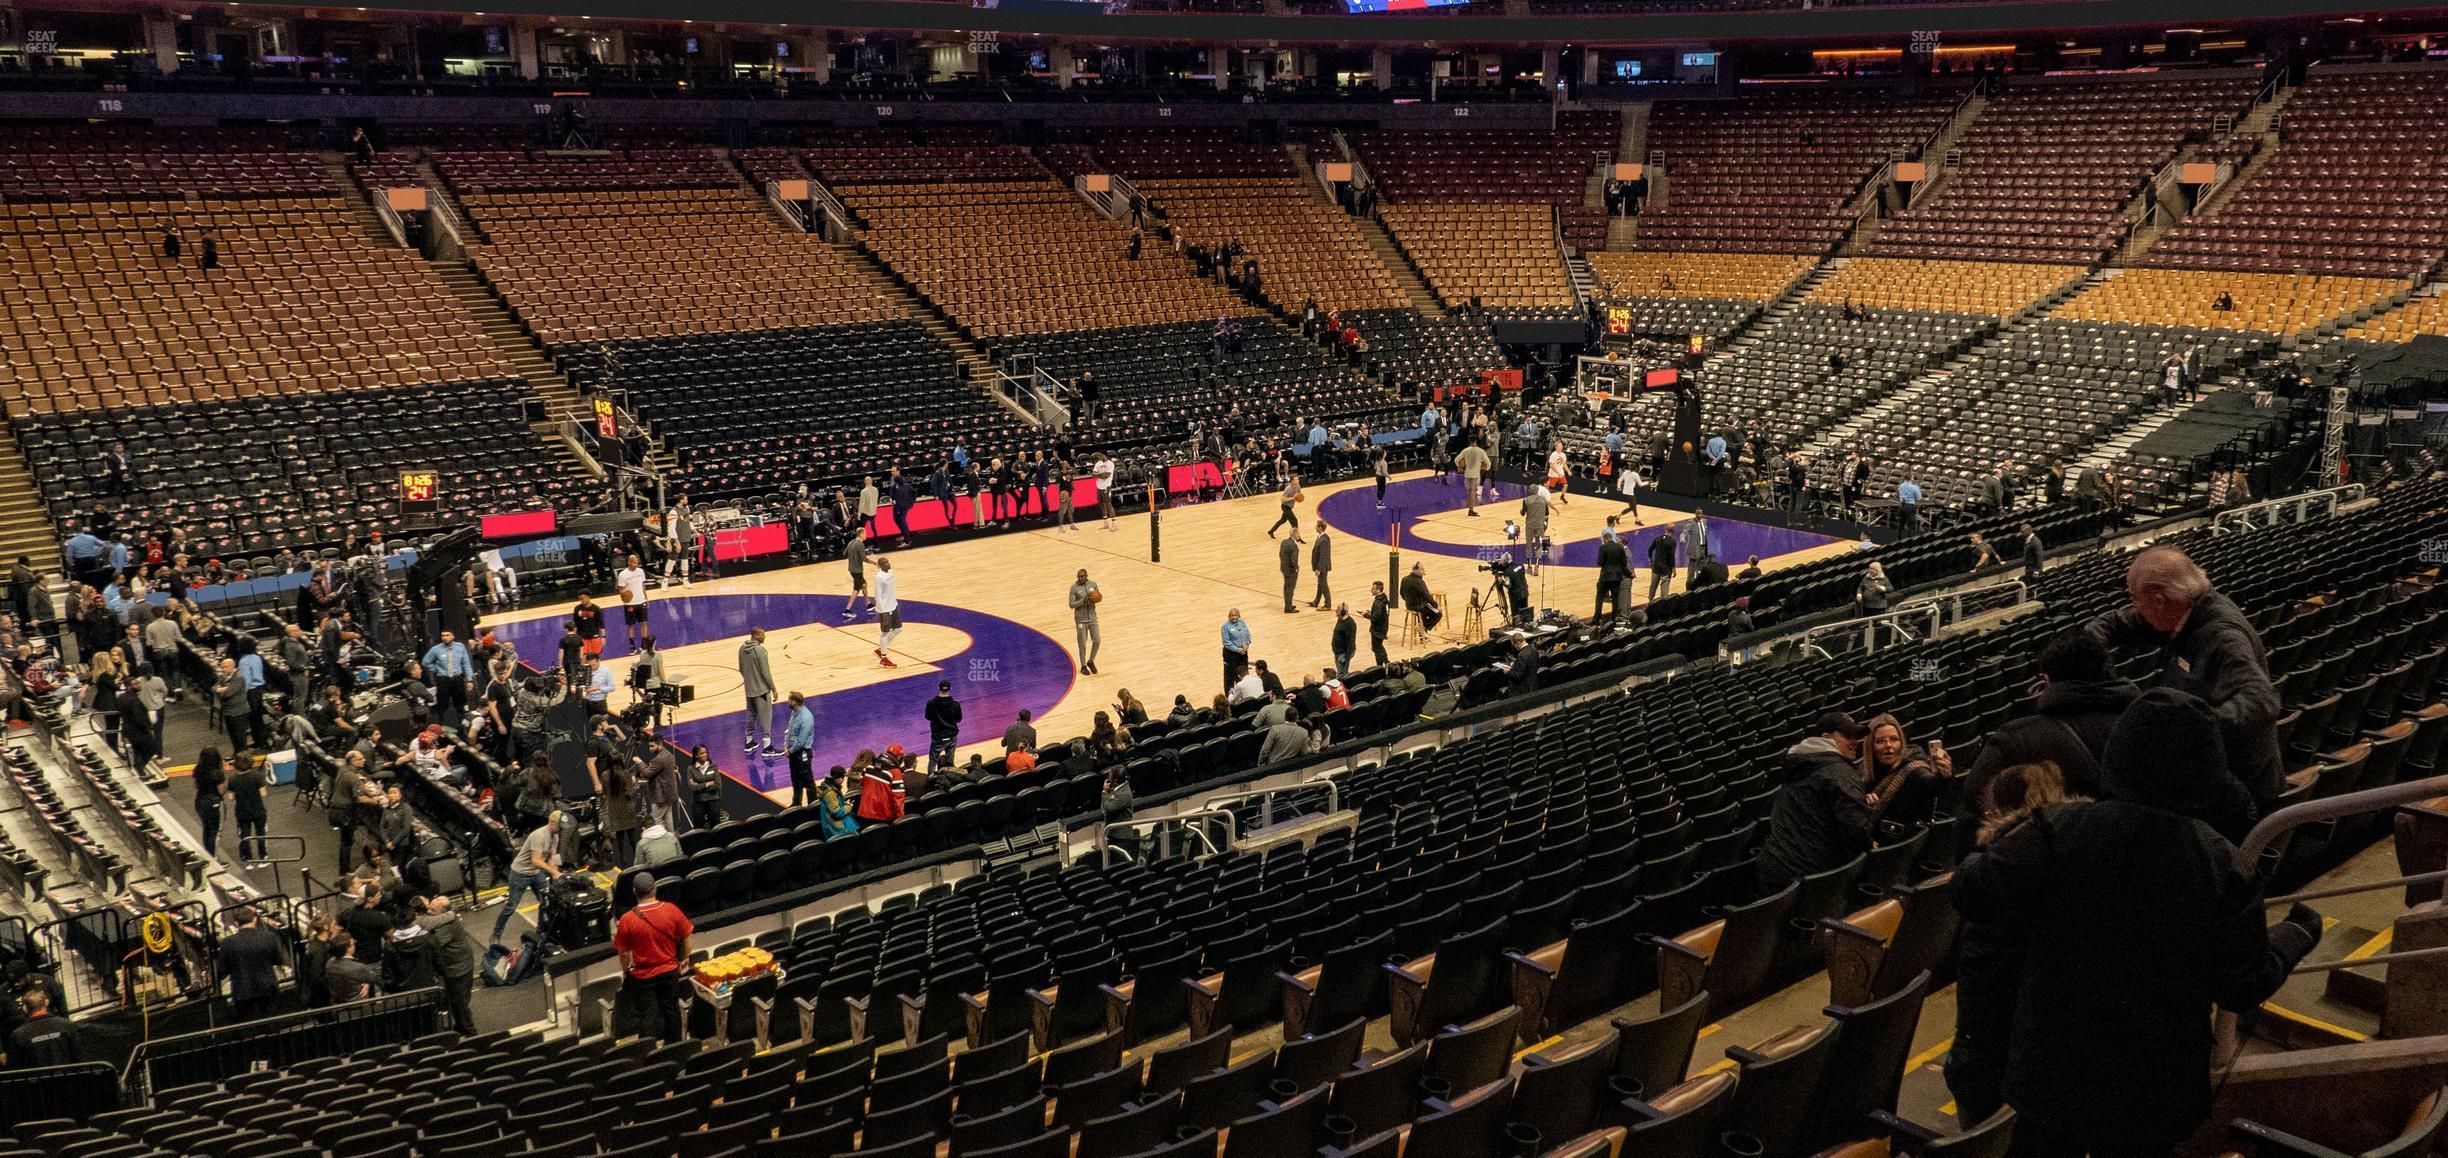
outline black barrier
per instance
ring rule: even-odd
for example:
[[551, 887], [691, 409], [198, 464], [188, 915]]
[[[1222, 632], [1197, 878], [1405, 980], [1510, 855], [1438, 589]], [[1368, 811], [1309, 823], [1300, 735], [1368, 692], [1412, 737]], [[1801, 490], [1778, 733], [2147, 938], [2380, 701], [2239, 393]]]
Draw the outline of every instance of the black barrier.
[[22, 960], [37, 968], [47, 967], [49, 963], [37, 950], [28, 924], [22, 917], [0, 917], [0, 964]]
[[193, 1083], [218, 1081], [259, 1068], [279, 1069], [313, 1058], [345, 1055], [370, 1046], [400, 1045], [440, 1029], [444, 1014], [443, 994], [439, 988], [429, 988], [138, 1043], [128, 1062], [124, 1083], [132, 1099], [148, 1099], [157, 1091]]
[[208, 993], [212, 985], [212, 936], [202, 901], [191, 901], [169, 909], [166, 948], [148, 946], [143, 927], [145, 915], [120, 904], [73, 914], [35, 927], [30, 934], [37, 951], [59, 966], [56, 975], [64, 987], [70, 1014], [143, 1002], [171, 1001]]
[[25, 1122], [50, 1119], [84, 1120], [121, 1107], [121, 1090], [117, 1076], [108, 1064], [99, 1062], [81, 1062], [62, 1066], [0, 1069], [0, 1131], [13, 1130]]

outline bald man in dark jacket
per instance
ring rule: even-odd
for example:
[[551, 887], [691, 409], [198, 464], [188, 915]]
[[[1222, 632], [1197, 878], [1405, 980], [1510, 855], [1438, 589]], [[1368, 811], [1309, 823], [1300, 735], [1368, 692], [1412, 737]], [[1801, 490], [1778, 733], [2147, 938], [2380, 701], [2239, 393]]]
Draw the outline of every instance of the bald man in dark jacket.
[[2158, 670], [2149, 686], [2186, 692], [2205, 701], [2220, 722], [2220, 737], [2233, 773], [2264, 812], [2285, 787], [2275, 724], [2283, 708], [2268, 673], [2266, 652], [2255, 628], [2233, 601], [2216, 591], [2200, 568], [2180, 548], [2152, 547], [2136, 556], [2127, 573], [2129, 607], [2094, 618], [2086, 628], [2111, 650], [2151, 656]]

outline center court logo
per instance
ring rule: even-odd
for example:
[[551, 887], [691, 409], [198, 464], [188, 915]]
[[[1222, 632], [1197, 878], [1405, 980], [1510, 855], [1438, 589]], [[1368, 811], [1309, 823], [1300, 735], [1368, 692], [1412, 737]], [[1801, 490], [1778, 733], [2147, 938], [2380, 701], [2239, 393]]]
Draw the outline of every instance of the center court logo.
[[973, 683], [1000, 683], [1002, 678], [999, 658], [973, 658], [969, 660], [969, 681]]

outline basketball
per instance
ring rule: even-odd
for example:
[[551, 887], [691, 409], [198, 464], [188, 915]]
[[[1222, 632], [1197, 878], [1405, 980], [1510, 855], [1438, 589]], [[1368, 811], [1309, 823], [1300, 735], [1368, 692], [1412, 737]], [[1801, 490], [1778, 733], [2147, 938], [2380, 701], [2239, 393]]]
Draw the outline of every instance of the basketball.
[[1101, 589], [1097, 590], [1092, 590], [1087, 597], [1088, 601], [1092, 604], [1101, 604], [1103, 597]]

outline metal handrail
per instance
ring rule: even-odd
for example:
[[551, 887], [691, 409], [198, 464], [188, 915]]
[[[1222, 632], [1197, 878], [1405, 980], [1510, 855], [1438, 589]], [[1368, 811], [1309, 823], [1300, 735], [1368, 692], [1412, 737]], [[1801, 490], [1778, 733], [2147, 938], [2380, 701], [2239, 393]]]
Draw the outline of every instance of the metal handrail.
[[[2448, 774], [2355, 791], [2287, 806], [2260, 819], [2237, 846], [2233, 864], [2240, 872], [2253, 873], [2261, 856], [2278, 835], [2305, 824], [2338, 819], [2448, 794]], [[2394, 886], [2403, 882], [2386, 882], [2363, 886], [2355, 892]], [[2278, 898], [2291, 904], [2294, 898]]]
[[1341, 162], [1324, 160], [1312, 160], [1312, 173], [1322, 191], [1329, 200], [1336, 200], [1333, 184], [1327, 177], [1327, 165]]
[[374, 195], [367, 198], [375, 213], [395, 242], [404, 248], [408, 243], [405, 225], [395, 209], [390, 205], [387, 196]]
[[1944, 623], [1944, 611], [1939, 600], [1929, 599], [1915, 602], [1875, 615], [1842, 620], [1767, 639], [1727, 653], [1734, 662], [1741, 663], [1788, 648], [1814, 652], [1822, 658], [1833, 658], [1834, 653], [1819, 645], [1820, 640], [1859, 634], [1863, 651], [1874, 651], [1885, 645], [1880, 640], [1880, 626], [1906, 627], [1909, 619], [1927, 621], [1925, 634], [1913, 637], [1902, 631], [1893, 631], [1887, 644], [1931, 638]]
[[1063, 399], [1066, 388], [1059, 378], [1040, 366], [1035, 369], [1035, 381], [1039, 399], [1039, 419], [1042, 425], [1055, 430], [1067, 429], [1071, 421], [1071, 407]]
[[821, 181], [812, 178], [809, 182], [810, 201], [828, 217], [832, 219], [845, 237], [853, 228], [864, 223]]
[[1068, 428], [1071, 416], [1070, 408], [1059, 399], [1063, 384], [1042, 368], [1034, 368], [1026, 378], [997, 370], [995, 376], [997, 389], [1015, 405], [1030, 413], [1042, 427], [1058, 430]]
[[2342, 507], [2365, 498], [2365, 486], [2359, 482], [2269, 499], [2218, 512], [2213, 517], [2209, 528], [2214, 535], [2247, 531], [2279, 525], [2283, 522], [2302, 523], [2314, 517], [2334, 517]]
[[474, 231], [460, 217], [443, 191], [436, 186], [427, 185], [427, 199], [429, 215], [463, 252], [468, 245]]
[[769, 202], [782, 212], [803, 232], [818, 232], [815, 223], [810, 220], [806, 205], [801, 202], [793, 201], [782, 196], [780, 182], [770, 180], [763, 183], [763, 192]]
[[1938, 606], [1941, 610], [1943, 623], [1951, 624], [1960, 621], [1964, 616], [1963, 607], [1966, 602], [1990, 595], [2011, 593], [2013, 597], [2001, 605], [2009, 607], [2022, 603], [2028, 598], [2028, 585], [2021, 578], [1998, 583], [1935, 594], [1908, 601], [1892, 610], [1898, 612], [1916, 609], [1925, 605]]
[[1588, 300], [1578, 280], [1573, 277], [1570, 263], [1571, 259], [1565, 240], [1561, 206], [1550, 205], [1551, 243], [1565, 273], [1568, 284], [1576, 298], [1576, 310], [1586, 318]]
[[[1112, 847], [1111, 836], [1117, 830], [1148, 830], [1154, 837], [1157, 845], [1156, 854], [1160, 858], [1172, 856], [1176, 832], [1196, 833], [1201, 851], [1193, 855], [1213, 855], [1233, 847], [1240, 835], [1237, 820], [1229, 810], [1203, 808], [1160, 818], [1111, 823], [1101, 826], [1095, 841], [1099, 864], [1110, 863], [1110, 856], [1119, 855]], [[1223, 824], [1225, 835], [1221, 845], [1206, 837], [1206, 825], [1218, 822]]]
[[[2300, 826], [2393, 808], [2448, 793], [2448, 774], [2355, 791], [2324, 799], [2310, 800], [2281, 809], [2261, 819], [2238, 845], [2232, 863], [2238, 872], [2251, 875], [2278, 836]], [[2266, 907], [2290, 906], [2304, 901], [2383, 890], [2448, 879], [2448, 871], [2434, 871], [2268, 898], [2263, 902]], [[2293, 974], [2319, 973], [2405, 961], [2448, 957], [2448, 945], [2295, 965]]]
[[1227, 808], [1234, 803], [1254, 800], [1259, 803], [1259, 813], [1253, 832], [1271, 828], [1275, 822], [1273, 797], [1286, 794], [1312, 792], [1322, 787], [1327, 792], [1327, 814], [1340, 811], [1340, 786], [1333, 778], [1320, 778], [1288, 786], [1220, 795], [1203, 799], [1198, 810], [1202, 812]]
[[2148, 188], [2155, 197], [2168, 195], [2180, 179], [2184, 162], [2184, 151], [2180, 148], [2153, 176]]

